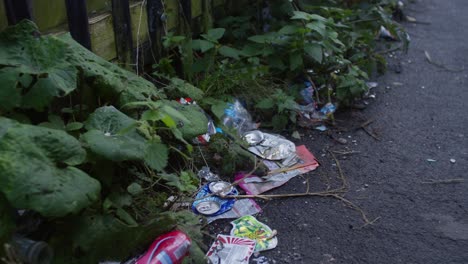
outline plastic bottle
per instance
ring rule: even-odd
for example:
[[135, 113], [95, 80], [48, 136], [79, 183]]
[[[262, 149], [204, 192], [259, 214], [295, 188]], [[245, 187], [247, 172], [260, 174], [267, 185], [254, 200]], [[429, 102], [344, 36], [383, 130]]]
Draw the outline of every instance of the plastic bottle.
[[43, 241], [35, 241], [18, 235], [14, 235], [12, 240], [12, 244], [17, 253], [21, 260], [28, 264], [48, 264], [52, 262], [53, 256], [53, 251], [51, 247], [47, 243]]

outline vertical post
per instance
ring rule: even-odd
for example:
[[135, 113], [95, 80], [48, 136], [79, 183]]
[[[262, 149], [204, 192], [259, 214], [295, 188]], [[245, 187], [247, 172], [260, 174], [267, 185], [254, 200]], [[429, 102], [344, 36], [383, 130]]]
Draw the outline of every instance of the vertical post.
[[17, 23], [24, 19], [27, 19], [32, 20], [32, 7], [31, 0], [4, 0], [4, 1], [8, 23], [10, 25], [18, 24]]
[[123, 63], [125, 68], [131, 69], [130, 65], [134, 63], [133, 54], [133, 43], [130, 14], [129, 0], [112, 0], [112, 8], [113, 24], [115, 35], [115, 40], [118, 58], [121, 63]]
[[213, 27], [213, 4], [211, 0], [202, 0], [202, 24], [203, 22], [202, 28], [203, 26], [202, 30], [206, 32], [207, 31]]
[[74, 39], [83, 46], [90, 50], [91, 50], [91, 44], [89, 28], [89, 23], [87, 13], [86, 0], [65, 0], [67, 13], [68, 22], [69, 30], [73, 39]]
[[181, 0], [182, 13], [183, 15], [184, 21], [183, 19], [184, 24], [188, 29], [189, 32], [191, 32], [192, 19], [191, 0]]
[[162, 57], [162, 37], [165, 35], [163, 21], [164, 12], [164, 8], [162, 0], [147, 0], [147, 9], [148, 25], [149, 37], [152, 44], [150, 48], [155, 51], [157, 57]]

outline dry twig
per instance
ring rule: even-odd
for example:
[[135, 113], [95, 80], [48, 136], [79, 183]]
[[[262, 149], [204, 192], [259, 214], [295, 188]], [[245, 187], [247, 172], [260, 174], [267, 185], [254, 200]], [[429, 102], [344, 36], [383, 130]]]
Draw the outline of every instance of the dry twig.
[[309, 192], [309, 183], [307, 179], [306, 191], [302, 193], [284, 194], [273, 194], [267, 195], [263, 194], [253, 195], [238, 195], [236, 196], [230, 195], [223, 197], [226, 198], [238, 199], [241, 198], [256, 198], [265, 200], [269, 200], [277, 198], [308, 197], [306, 196], [328, 197], [340, 200], [349, 207], [359, 212], [362, 218], [365, 223], [364, 227], [372, 224], [380, 218], [377, 218], [371, 221], [368, 218], [365, 212], [358, 206], [349, 200], [343, 197], [343, 193], [347, 192], [349, 186], [345, 176], [343, 172], [339, 160], [335, 156], [332, 151], [329, 150], [330, 155], [332, 156], [335, 162], [338, 169], [339, 175], [342, 185], [338, 188], [326, 191], [316, 192]]
[[463, 183], [465, 180], [461, 178], [456, 178], [454, 179], [449, 179], [441, 180], [431, 179], [424, 181], [423, 181], [420, 183], [427, 184], [448, 184], [459, 183]]

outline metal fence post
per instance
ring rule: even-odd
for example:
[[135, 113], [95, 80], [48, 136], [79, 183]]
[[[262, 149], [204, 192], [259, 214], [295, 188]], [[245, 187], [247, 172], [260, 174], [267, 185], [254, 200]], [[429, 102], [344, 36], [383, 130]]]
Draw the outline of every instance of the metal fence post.
[[67, 13], [68, 23], [70, 33], [73, 38], [83, 46], [90, 50], [91, 50], [91, 44], [89, 28], [89, 22], [87, 13], [86, 0], [65, 0]]
[[147, 0], [147, 8], [148, 26], [149, 36], [151, 43], [151, 48], [155, 53], [158, 58], [162, 57], [162, 37], [165, 35], [163, 22], [165, 24], [164, 18], [165, 14], [164, 13], [164, 8], [162, 0]]
[[32, 20], [32, 7], [31, 0], [4, 0], [4, 1], [8, 23], [10, 25], [18, 24], [17, 23], [24, 19], [27, 19]]
[[117, 56], [119, 61], [123, 63], [125, 68], [130, 69], [131, 67], [130, 65], [134, 63], [133, 48], [133, 38], [131, 26], [129, 0], [112, 0], [112, 8], [113, 24], [115, 35], [115, 40], [117, 52]]

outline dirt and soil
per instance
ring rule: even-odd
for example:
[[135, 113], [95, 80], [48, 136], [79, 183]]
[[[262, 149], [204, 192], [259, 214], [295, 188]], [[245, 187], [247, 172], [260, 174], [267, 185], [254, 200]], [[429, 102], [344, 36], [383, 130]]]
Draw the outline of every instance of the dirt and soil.
[[[407, 6], [405, 13], [424, 23], [404, 23], [412, 39], [408, 55], [389, 54], [389, 70], [386, 75], [377, 79], [379, 86], [371, 91], [376, 97], [368, 99], [369, 105], [365, 110], [352, 110], [336, 114], [338, 128], [345, 131], [339, 132], [337, 128], [324, 132], [313, 130], [301, 130], [302, 138], [294, 143], [306, 145], [315, 155], [321, 164], [317, 170], [292, 180], [284, 186], [270, 193], [283, 193], [304, 192], [307, 178], [313, 190], [323, 190], [339, 186], [337, 165], [327, 150], [353, 152], [357, 153], [345, 155], [336, 154], [350, 187], [344, 197], [363, 209], [370, 221], [375, 220], [372, 225], [366, 225], [359, 212], [344, 205], [342, 201], [332, 198], [310, 197], [279, 199], [260, 203], [265, 211], [257, 218], [278, 231], [278, 248], [259, 254], [269, 259], [269, 263], [468, 263], [468, 63], [468, 2], [461, 0], [442, 1], [434, 0], [417, 0]], [[359, 124], [371, 119], [375, 120], [365, 128], [380, 140], [375, 139], [362, 129], [354, 129]], [[342, 144], [332, 138], [346, 139], [347, 143]], [[433, 63], [428, 62], [425, 50], [430, 56]]]

